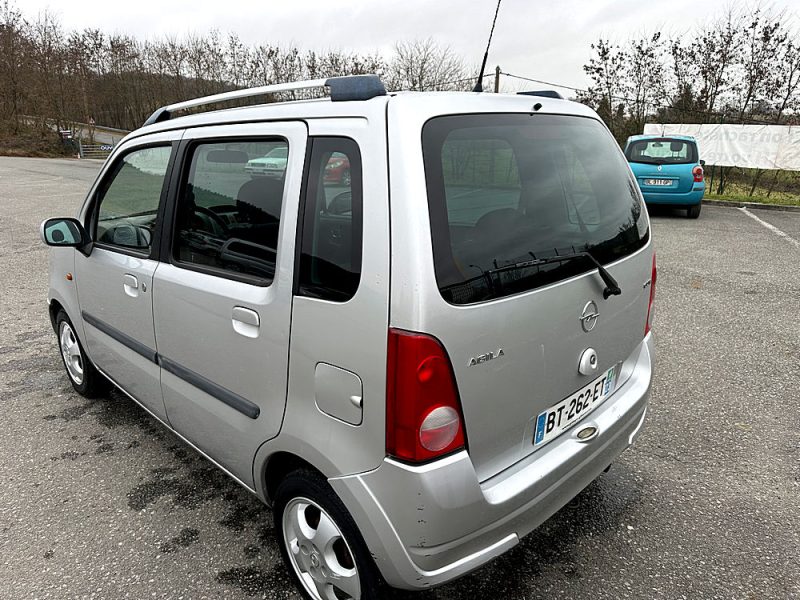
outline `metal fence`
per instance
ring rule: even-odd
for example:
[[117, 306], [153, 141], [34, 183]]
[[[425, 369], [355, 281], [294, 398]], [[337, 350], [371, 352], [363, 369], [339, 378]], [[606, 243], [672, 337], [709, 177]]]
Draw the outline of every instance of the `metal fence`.
[[105, 160], [109, 155], [115, 146], [111, 144], [88, 144], [80, 143], [79, 149], [81, 159], [96, 159]]

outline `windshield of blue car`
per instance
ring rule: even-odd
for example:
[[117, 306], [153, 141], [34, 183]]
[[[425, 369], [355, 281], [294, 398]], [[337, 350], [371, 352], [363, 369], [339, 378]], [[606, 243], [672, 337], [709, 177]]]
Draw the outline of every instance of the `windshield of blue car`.
[[630, 162], [650, 164], [696, 164], [698, 160], [697, 146], [694, 142], [687, 140], [664, 138], [644, 139], [632, 141], [627, 147], [625, 153]]

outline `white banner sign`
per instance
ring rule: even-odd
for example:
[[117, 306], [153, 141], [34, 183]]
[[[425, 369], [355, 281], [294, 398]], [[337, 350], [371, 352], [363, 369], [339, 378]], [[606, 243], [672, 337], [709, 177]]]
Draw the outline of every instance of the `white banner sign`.
[[700, 157], [707, 165], [734, 166], [747, 168], [778, 169], [800, 171], [800, 126], [760, 125], [695, 124], [645, 124], [644, 134], [665, 136], [676, 135], [689, 135], [697, 140]]

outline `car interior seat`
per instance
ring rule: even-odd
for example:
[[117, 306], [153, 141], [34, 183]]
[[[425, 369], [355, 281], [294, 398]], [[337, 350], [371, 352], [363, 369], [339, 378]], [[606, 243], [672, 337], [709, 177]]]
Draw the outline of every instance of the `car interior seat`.
[[281, 214], [284, 180], [264, 177], [258, 177], [243, 184], [238, 191], [236, 203], [239, 222], [246, 225], [235, 227], [237, 237], [272, 248], [276, 248]]

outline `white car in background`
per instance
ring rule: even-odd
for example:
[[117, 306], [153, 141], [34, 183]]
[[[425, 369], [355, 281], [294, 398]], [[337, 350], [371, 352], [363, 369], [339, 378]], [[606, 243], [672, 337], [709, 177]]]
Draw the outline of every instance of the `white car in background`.
[[286, 169], [288, 158], [288, 148], [284, 146], [280, 146], [275, 148], [268, 152], [265, 156], [248, 161], [244, 170], [254, 176], [267, 176], [277, 178], [282, 178]]

